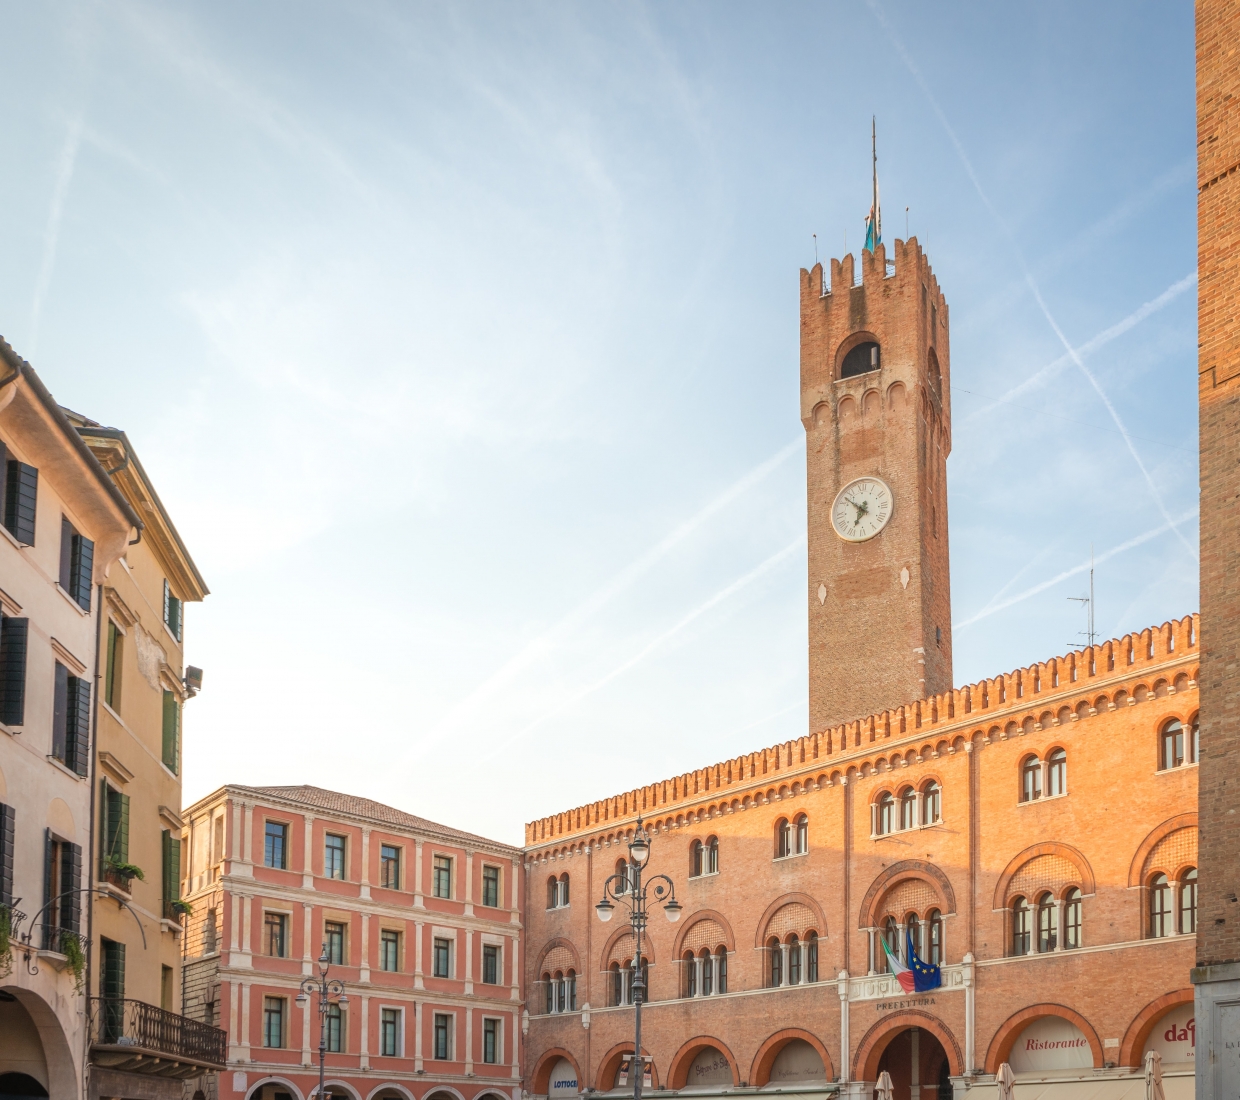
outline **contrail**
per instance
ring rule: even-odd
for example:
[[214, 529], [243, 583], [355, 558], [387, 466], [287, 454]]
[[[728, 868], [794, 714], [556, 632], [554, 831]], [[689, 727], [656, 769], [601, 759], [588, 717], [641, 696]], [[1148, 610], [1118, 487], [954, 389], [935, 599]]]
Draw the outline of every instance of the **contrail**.
[[[1092, 373], [1088, 371], [1079, 355], [1066, 338], [1046, 305], [1015, 237], [988, 197], [960, 141], [923, 77], [894, 32], [877, 0], [866, 1], [888, 34], [896, 50], [923, 92], [948, 135], [977, 193], [990, 213], [1007, 237], [1038, 305], [1052, 329], [1063, 344], [1069, 357], [1081, 371], [1102, 400], [1124, 438], [1130, 453], [1137, 464], [1162, 515], [1171, 523], [1170, 516], [1164, 502], [1117, 412]], [[1195, 560], [1198, 555], [1196, 550], [1173, 524], [1176, 535]]]
[[[1156, 298], [1145, 303], [1125, 318], [1096, 335], [1077, 349], [1079, 355], [1086, 357], [1130, 330], [1149, 316], [1159, 311], [1189, 288], [1196, 285], [1199, 276], [1195, 271], [1176, 282]], [[1017, 398], [1028, 391], [1037, 387], [1071, 362], [1071, 357], [1067, 352], [1036, 372], [1024, 381], [996, 398], [989, 404], [965, 417], [964, 422], [972, 421]]]
[[1177, 531], [1177, 524], [1185, 522], [1197, 514], [1198, 510], [1194, 508], [1180, 516], [1133, 538], [1096, 556], [1092, 562], [1088, 560], [999, 603], [990, 605], [962, 622], [953, 624], [953, 630], [959, 630], [1029, 598], [1071, 577], [1088, 571], [1092, 566], [1151, 540], [1170, 530]]
[[764, 575], [806, 544], [807, 536], [802, 534], [754, 568], [716, 593], [643, 646], [639, 651], [593, 683], [579, 690], [493, 747], [489, 756], [493, 755], [547, 721], [569, 709], [590, 695], [595, 693], [634, 667], [700, 617]]
[[31, 318], [30, 352], [32, 356], [36, 353], [41, 312], [50, 283], [54, 267], [61, 221], [69, 187], [74, 171], [83, 128], [83, 118], [80, 114], [71, 122], [57, 161], [56, 175], [44, 238], [44, 246], [40, 267], [34, 287]]
[[624, 568], [550, 628], [527, 644], [448, 713], [424, 739], [423, 746], [456, 728], [503, 688], [553, 650], [573, 631], [595, 614], [620, 593], [629, 587], [712, 517], [765, 478], [804, 445], [804, 435], [799, 435], [770, 457], [757, 465], [647, 551]]

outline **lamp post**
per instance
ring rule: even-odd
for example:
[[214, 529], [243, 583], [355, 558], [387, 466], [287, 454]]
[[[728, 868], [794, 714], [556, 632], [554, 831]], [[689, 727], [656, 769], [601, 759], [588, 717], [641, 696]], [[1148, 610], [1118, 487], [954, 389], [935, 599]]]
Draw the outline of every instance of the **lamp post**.
[[634, 834], [628, 845], [630, 860], [625, 872], [612, 875], [603, 883], [603, 897], [595, 907], [599, 920], [605, 923], [612, 919], [617, 901], [629, 909], [631, 926], [636, 937], [631, 988], [635, 1013], [635, 1048], [630, 1071], [634, 1076], [634, 1100], [641, 1100], [644, 1071], [644, 1062], [641, 1050], [641, 1017], [645, 983], [641, 966], [643, 934], [647, 925], [649, 896], [653, 894], [653, 901], [662, 903], [668, 921], [674, 923], [679, 919], [683, 908], [675, 899], [673, 882], [667, 875], [657, 874], [643, 884], [642, 873], [650, 854], [650, 838], [639, 816]]
[[318, 1010], [320, 1017], [320, 1032], [319, 1055], [320, 1077], [318, 1095], [318, 1100], [324, 1100], [326, 1039], [326, 1026], [328, 1009], [331, 1004], [348, 1005], [348, 998], [344, 991], [344, 984], [338, 979], [328, 979], [329, 957], [326, 943], [324, 943], [322, 953], [319, 959], [319, 975], [303, 979], [296, 1002], [300, 1008], [306, 1008], [310, 995], [318, 993]]

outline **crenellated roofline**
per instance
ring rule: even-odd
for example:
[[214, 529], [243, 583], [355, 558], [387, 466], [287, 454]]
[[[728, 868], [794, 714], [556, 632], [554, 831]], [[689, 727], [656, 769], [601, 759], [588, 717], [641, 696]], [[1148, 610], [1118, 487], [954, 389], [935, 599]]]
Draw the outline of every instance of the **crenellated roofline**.
[[948, 751], [957, 751], [956, 741], [970, 742], [963, 734], [972, 725], [991, 727], [1000, 719], [1026, 713], [1036, 722], [1048, 714], [1055, 724], [1066, 699], [1132, 681], [1133, 685], [1159, 671], [1199, 660], [1199, 615], [1191, 615], [878, 713], [526, 823], [525, 844], [526, 853], [630, 824], [640, 815], [654, 817], [701, 802], [735, 797], [773, 782], [787, 783], [802, 772], [825, 772], [828, 784], [847, 772], [849, 764], [886, 752], [903, 742], [930, 738], [948, 741]]

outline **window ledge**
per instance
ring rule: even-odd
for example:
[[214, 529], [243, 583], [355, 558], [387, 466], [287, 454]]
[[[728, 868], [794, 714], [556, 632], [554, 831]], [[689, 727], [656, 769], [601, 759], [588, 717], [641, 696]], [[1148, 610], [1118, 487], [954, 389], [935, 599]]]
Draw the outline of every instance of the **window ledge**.
[[880, 840], [912, 834], [928, 829], [941, 827], [945, 824], [944, 819], [940, 818], [939, 820], [902, 829], [894, 829], [889, 832], [883, 833], [870, 833], [870, 840]]
[[84, 618], [89, 618], [91, 615], [91, 611], [82, 608], [75, 598], [70, 595], [57, 580], [54, 586], [66, 601]]
[[1178, 773], [1187, 768], [1197, 768], [1199, 761], [1191, 761], [1169, 768], [1162, 768], [1156, 769], [1155, 775], [1158, 776]]
[[182, 645], [182, 641], [173, 633], [166, 622], [161, 622], [166, 633], [173, 642], [179, 647]]
[[1029, 800], [1021, 801], [1017, 803], [1018, 808], [1034, 806], [1042, 803], [1059, 800], [1068, 797], [1068, 791], [1061, 794], [1042, 796], [1038, 798]]
[[0, 723], [0, 731], [11, 736], [18, 736], [21, 732], [21, 727], [10, 726]]
[[0, 524], [0, 534], [5, 538], [16, 548], [20, 550], [26, 548], [26, 544], [21, 543], [3, 524]]
[[[695, 881], [709, 878], [718, 877], [720, 871], [711, 871], [707, 872], [703, 872], [697, 875], [689, 875], [689, 881]], [[788, 857], [774, 857], [777, 859], [790, 858]]]
[[786, 855], [773, 857], [772, 862], [782, 862], [808, 856], [808, 850], [803, 852], [790, 853]]
[[70, 768], [62, 761], [53, 755], [49, 754], [46, 759], [57, 768], [73, 779], [79, 781], [85, 781], [88, 777], [80, 775]]

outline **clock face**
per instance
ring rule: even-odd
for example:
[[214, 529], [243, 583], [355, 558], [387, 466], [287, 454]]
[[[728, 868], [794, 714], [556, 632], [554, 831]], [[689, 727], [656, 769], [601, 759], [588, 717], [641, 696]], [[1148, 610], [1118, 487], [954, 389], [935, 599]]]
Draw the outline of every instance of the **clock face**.
[[862, 477], [854, 480], [841, 489], [834, 501], [831, 514], [833, 527], [840, 538], [850, 542], [863, 542], [879, 534], [890, 520], [893, 509], [893, 498], [890, 488], [881, 479], [874, 477]]

